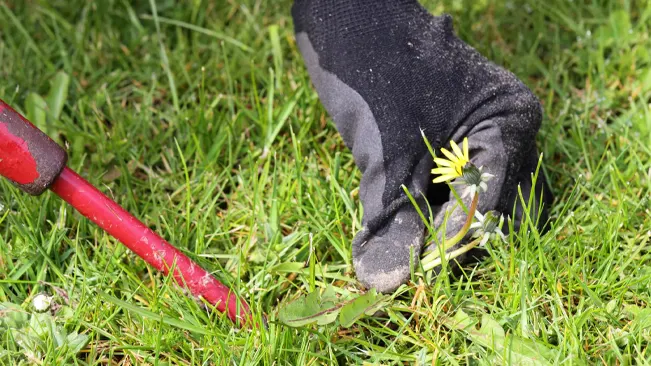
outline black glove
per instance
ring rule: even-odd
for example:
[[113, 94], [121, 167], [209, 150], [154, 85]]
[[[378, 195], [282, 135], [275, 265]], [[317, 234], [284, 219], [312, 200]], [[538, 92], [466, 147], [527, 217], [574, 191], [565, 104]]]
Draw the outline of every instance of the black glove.
[[[454, 35], [451, 16], [434, 17], [415, 0], [296, 0], [292, 9], [297, 42], [321, 101], [332, 118], [362, 173], [360, 196], [364, 209], [363, 228], [353, 240], [353, 261], [358, 279], [366, 286], [385, 292], [392, 291], [409, 279], [410, 249], [415, 255], [414, 264], [420, 255], [424, 238], [424, 224], [401, 187], [405, 185], [424, 209], [424, 196], [434, 179], [430, 172], [434, 164], [421, 135], [421, 129], [436, 150], [453, 140], [459, 142], [468, 136], [472, 163], [495, 175], [487, 192], [480, 196], [479, 212], [494, 209], [508, 215], [513, 209], [519, 183], [526, 198], [531, 190], [531, 174], [536, 168], [538, 157], [534, 142], [542, 117], [541, 105], [530, 90], [511, 73], [493, 64]], [[449, 233], [456, 233], [465, 221], [465, 213], [457, 208], [445, 225]], [[435, 207], [435, 223], [440, 225], [446, 208], [455, 198], [446, 192], [447, 186], [441, 185], [436, 188], [448, 195], [449, 203]], [[552, 198], [542, 177], [538, 181], [536, 197], [545, 189], [545, 201]], [[522, 211], [519, 207], [514, 219], [518, 222]]]

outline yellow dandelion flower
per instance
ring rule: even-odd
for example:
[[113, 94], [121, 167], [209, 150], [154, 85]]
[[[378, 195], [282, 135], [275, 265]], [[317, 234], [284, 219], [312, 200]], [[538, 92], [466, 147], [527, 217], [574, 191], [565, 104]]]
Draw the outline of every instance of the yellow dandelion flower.
[[449, 141], [453, 152], [451, 152], [444, 148], [440, 149], [447, 159], [438, 158], [434, 158], [435, 163], [438, 165], [438, 168], [432, 169], [432, 173], [440, 175], [440, 176], [434, 179], [432, 183], [440, 183], [453, 180], [458, 177], [462, 176], [464, 166], [469, 162], [468, 141], [467, 137], [464, 139], [462, 144], [463, 150], [453, 141]]

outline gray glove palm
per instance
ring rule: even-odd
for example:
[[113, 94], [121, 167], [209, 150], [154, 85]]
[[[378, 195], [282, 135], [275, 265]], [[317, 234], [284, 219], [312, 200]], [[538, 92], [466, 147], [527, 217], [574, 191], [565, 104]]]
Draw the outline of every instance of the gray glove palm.
[[[435, 148], [444, 147], [450, 140], [459, 141], [468, 136], [471, 161], [494, 175], [488, 190], [480, 199], [479, 211], [495, 210], [508, 214], [512, 212], [519, 183], [527, 196], [531, 190], [531, 174], [537, 163], [535, 137], [541, 122], [542, 114], [538, 99], [513, 74], [491, 63], [455, 36], [450, 16], [434, 17], [414, 0], [383, 1], [371, 0], [296, 0], [292, 12], [294, 18], [297, 42], [321, 101], [332, 118], [362, 173], [360, 196], [364, 209], [363, 228], [353, 240], [353, 261], [358, 279], [367, 287], [374, 287], [383, 292], [392, 291], [409, 279], [410, 252], [420, 255], [424, 239], [424, 225], [400, 186], [405, 185], [424, 208], [423, 197], [431, 187], [433, 160], [422, 139], [421, 129]], [[446, 229], [452, 233], [459, 229], [465, 218], [463, 211], [455, 210], [447, 223]], [[436, 207], [435, 223], [439, 225], [450, 202]], [[433, 187], [434, 193], [449, 195], [446, 185]], [[546, 185], [541, 178], [537, 189], [544, 189]], [[552, 196], [546, 191], [546, 200]]]

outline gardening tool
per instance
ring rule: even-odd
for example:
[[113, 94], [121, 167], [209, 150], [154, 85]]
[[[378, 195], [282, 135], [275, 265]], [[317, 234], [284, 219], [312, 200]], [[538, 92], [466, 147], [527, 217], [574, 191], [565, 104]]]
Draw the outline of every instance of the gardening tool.
[[223, 312], [227, 311], [230, 318], [239, 325], [247, 323], [252, 315], [246, 302], [238, 298], [236, 294], [176, 248], [167, 242], [76, 173], [66, 166], [67, 156], [65, 151], [57, 144], [25, 118], [0, 99], [0, 174], [11, 181], [23, 191], [32, 195], [40, 195], [48, 188], [155, 268], [167, 274], [174, 268], [173, 277], [180, 286], [187, 289], [197, 298], [205, 300]]

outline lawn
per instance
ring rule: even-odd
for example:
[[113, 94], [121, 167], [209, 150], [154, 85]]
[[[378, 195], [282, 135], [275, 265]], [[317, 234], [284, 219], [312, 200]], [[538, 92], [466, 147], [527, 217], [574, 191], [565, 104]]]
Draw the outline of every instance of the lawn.
[[[431, 12], [453, 14], [458, 34], [490, 59], [512, 70], [535, 92], [544, 105], [546, 117], [537, 141], [556, 199], [551, 211], [551, 230], [543, 235], [527, 226], [510, 236], [508, 245], [491, 247], [489, 258], [456, 277], [444, 271], [428, 285], [414, 281], [394, 294], [382, 317], [366, 317], [348, 328], [332, 325], [291, 328], [277, 321], [282, 303], [332, 284], [339, 293], [359, 290], [352, 271], [350, 239], [360, 229], [359, 172], [314, 92], [293, 37], [290, 1], [252, 0], [136, 1], [0, 0], [0, 98], [25, 114], [54, 94], [60, 102], [60, 113], [51, 113], [38, 125], [69, 150], [69, 165], [248, 299], [259, 323], [266, 313], [269, 328], [235, 329], [229, 319], [183, 295], [175, 285], [49, 192], [40, 197], [27, 197], [5, 180], [0, 181], [0, 357], [1, 364], [287, 364], [495, 364], [531, 362], [535, 364], [651, 364], [651, 216], [649, 200], [651, 182], [651, 2], [627, 0], [593, 1], [426, 1]], [[37, 314], [31, 301], [39, 292], [55, 296], [51, 312]], [[503, 343], [485, 341], [488, 329], [504, 332]], [[463, 329], [453, 326], [463, 315], [480, 326]]]

